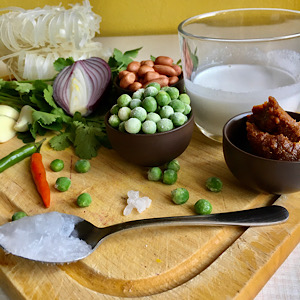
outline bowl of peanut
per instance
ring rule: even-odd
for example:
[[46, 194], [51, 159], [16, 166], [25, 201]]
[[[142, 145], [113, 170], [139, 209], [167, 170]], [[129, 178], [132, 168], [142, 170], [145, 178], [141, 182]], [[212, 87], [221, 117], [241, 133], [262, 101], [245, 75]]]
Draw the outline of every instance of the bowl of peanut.
[[159, 83], [161, 87], [168, 86], [173, 86], [179, 89], [181, 93], [184, 91], [184, 83], [183, 78], [182, 71], [181, 67], [173, 62], [173, 59], [167, 56], [159, 56], [154, 60], [133, 61], [129, 63], [126, 70], [121, 71], [115, 79], [113, 83], [117, 91], [117, 94], [120, 95], [125, 93], [131, 95], [136, 91], [147, 86], [150, 82], [155, 82]]

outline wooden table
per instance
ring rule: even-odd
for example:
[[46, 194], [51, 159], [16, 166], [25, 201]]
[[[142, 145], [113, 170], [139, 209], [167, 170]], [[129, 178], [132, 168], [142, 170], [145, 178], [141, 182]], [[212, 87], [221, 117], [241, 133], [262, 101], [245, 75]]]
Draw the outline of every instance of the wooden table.
[[[245, 209], [275, 204], [285, 206], [290, 211], [290, 218], [286, 223], [274, 226], [250, 228], [234, 227], [223, 227], [145, 228], [125, 232], [114, 235], [105, 240], [93, 254], [79, 262], [66, 265], [49, 265], [33, 262], [6, 254], [0, 249], [0, 277], [1, 287], [14, 299], [121, 299], [125, 298], [152, 299], [252, 299], [300, 241], [300, 227], [299, 223], [300, 209], [299, 193], [284, 195], [277, 199], [274, 195], [259, 194], [241, 185], [228, 169], [223, 158], [222, 145], [206, 138], [195, 128], [192, 140], [188, 148], [178, 159], [181, 165], [177, 183], [172, 186], [151, 182], [146, 179], [147, 168], [132, 165], [120, 158], [114, 150], [101, 148], [97, 157], [91, 160], [92, 169], [87, 174], [79, 174], [74, 171], [74, 164], [77, 158], [71, 149], [61, 152], [52, 151], [46, 141], [41, 150], [51, 188], [52, 202], [50, 209], [44, 208], [32, 182], [27, 159], [0, 174], [0, 224], [7, 223], [15, 211], [22, 210], [31, 215], [48, 211], [56, 211], [74, 214], [84, 218], [99, 226], [105, 226], [124, 221], [145, 218], [193, 214], [193, 205], [199, 198], [205, 198], [212, 202], [214, 213]], [[152, 199], [151, 207], [141, 214], [134, 211], [127, 217], [123, 216], [122, 212], [126, 204], [126, 195], [129, 190], [136, 190]], [[173, 204], [170, 198], [171, 190], [177, 187], [186, 187], [190, 193], [190, 200], [185, 204], [180, 206]], [[222, 180], [225, 188], [219, 193], [213, 193], [205, 189], [205, 180], [211, 176], [219, 176]], [[62, 193], [54, 189], [55, 179], [60, 176], [70, 176], [73, 184], [69, 191]], [[154, 49], [166, 45], [176, 47], [164, 37], [165, 44], [149, 37], [149, 53], [156, 55], [173, 55], [166, 50], [159, 52]], [[75, 203], [76, 196], [83, 191], [89, 192], [94, 200], [89, 208], [78, 208]], [[20, 146], [22, 142], [16, 138], [0, 146], [1, 157]], [[65, 169], [58, 174], [51, 171], [49, 167], [50, 162], [57, 157], [65, 160]], [[116, 45], [122, 51], [132, 49], [139, 43], [145, 47], [145, 40], [133, 39], [134, 41], [124, 49], [120, 41], [120, 46]], [[114, 40], [107, 40], [109, 45]]]

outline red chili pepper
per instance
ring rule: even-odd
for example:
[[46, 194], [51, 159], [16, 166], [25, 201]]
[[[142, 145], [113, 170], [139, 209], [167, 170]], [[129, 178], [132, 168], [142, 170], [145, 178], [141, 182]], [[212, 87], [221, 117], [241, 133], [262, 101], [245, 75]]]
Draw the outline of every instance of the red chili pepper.
[[42, 156], [39, 152], [32, 154], [31, 159], [31, 165], [30, 165], [33, 178], [34, 182], [46, 208], [50, 207], [50, 188], [46, 178], [46, 173], [42, 160]]

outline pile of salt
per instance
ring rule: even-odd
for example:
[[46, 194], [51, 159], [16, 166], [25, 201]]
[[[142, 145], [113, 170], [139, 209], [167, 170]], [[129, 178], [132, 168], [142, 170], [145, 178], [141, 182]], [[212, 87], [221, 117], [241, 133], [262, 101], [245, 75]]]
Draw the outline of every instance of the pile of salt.
[[131, 190], [127, 193], [128, 198], [127, 201], [127, 205], [124, 210], [123, 213], [125, 216], [129, 215], [132, 211], [133, 208], [136, 208], [139, 213], [143, 212], [145, 210], [149, 207], [150, 207], [152, 201], [150, 198], [146, 197], [139, 197], [139, 191], [135, 191]]

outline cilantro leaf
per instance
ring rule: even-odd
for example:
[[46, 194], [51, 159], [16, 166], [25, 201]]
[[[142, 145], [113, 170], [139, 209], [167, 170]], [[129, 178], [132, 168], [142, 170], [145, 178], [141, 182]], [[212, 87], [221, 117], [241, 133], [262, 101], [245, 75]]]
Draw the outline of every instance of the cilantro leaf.
[[71, 57], [65, 59], [63, 58], [59, 58], [55, 61], [53, 65], [54, 65], [55, 70], [59, 72], [66, 67], [73, 64], [75, 62], [73, 58]]
[[52, 148], [57, 151], [65, 150], [66, 148], [70, 147], [72, 143], [71, 142], [69, 138], [70, 138], [70, 132], [63, 132], [53, 137], [49, 140], [49, 143]]

